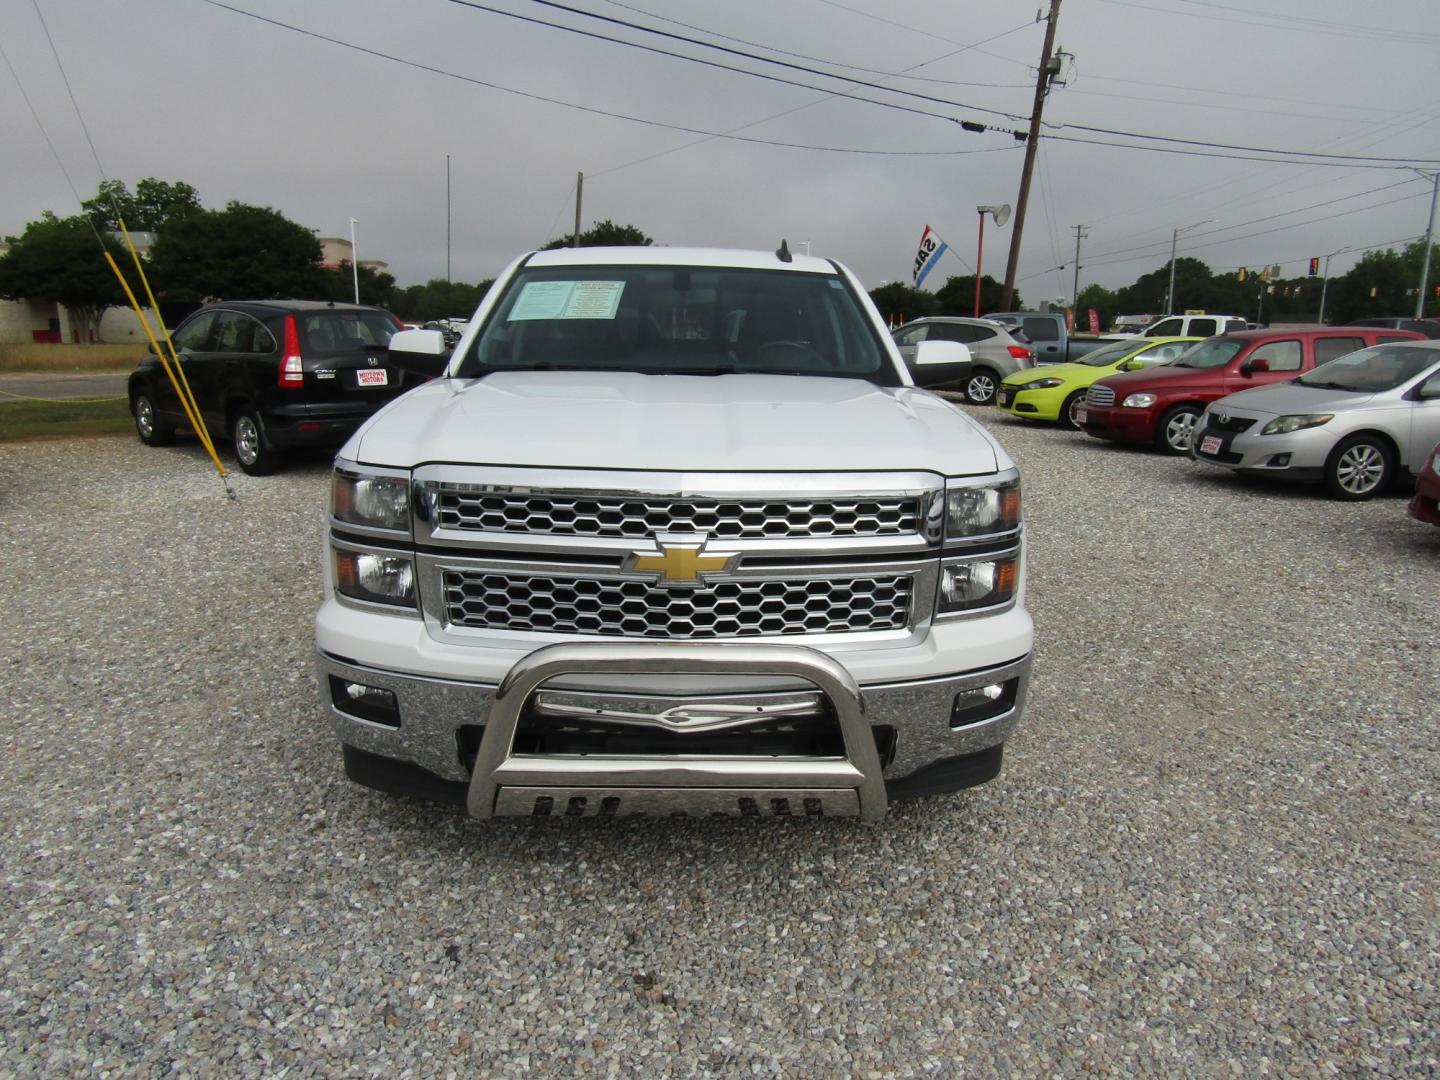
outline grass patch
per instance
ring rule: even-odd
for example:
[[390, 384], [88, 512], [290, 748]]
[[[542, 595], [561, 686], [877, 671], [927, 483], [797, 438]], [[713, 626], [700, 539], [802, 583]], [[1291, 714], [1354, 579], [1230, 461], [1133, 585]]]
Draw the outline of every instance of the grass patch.
[[133, 423], [128, 410], [128, 402], [124, 399], [101, 402], [33, 401], [5, 401], [0, 398], [0, 442], [39, 438], [119, 434], [133, 431]]
[[94, 344], [86, 345], [37, 343], [0, 344], [0, 373], [21, 372], [82, 372], [131, 370], [146, 353], [146, 344]]

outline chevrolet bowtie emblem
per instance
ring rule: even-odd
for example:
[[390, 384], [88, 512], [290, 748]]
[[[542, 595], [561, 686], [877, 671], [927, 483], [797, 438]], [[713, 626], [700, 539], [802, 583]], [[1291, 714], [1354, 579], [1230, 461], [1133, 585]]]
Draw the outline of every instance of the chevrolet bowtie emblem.
[[661, 533], [655, 537], [655, 550], [633, 552], [626, 561], [625, 570], [657, 575], [656, 582], [668, 586], [698, 586], [704, 583], [706, 573], [723, 573], [730, 569], [737, 556], [735, 552], [706, 552], [708, 537], [704, 534], [671, 534]]

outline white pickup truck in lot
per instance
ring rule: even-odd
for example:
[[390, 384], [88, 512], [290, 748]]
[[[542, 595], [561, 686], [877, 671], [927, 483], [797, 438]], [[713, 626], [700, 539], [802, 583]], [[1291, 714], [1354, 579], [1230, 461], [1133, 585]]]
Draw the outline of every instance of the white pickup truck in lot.
[[[958, 789], [993, 779], [1023, 709], [1032, 656], [1018, 470], [994, 438], [953, 404], [913, 386], [880, 317], [853, 274], [835, 262], [787, 252], [772, 253], [672, 248], [585, 248], [525, 254], [502, 273], [448, 359], [439, 332], [416, 330], [394, 335], [390, 360], [442, 374], [381, 410], [339, 451], [334, 473], [325, 564], [325, 599], [315, 621], [320, 694], [352, 780], [381, 790], [461, 803], [476, 817], [616, 815], [637, 812], [882, 816], [890, 800]], [[918, 361], [953, 362], [964, 345], [924, 341]]]

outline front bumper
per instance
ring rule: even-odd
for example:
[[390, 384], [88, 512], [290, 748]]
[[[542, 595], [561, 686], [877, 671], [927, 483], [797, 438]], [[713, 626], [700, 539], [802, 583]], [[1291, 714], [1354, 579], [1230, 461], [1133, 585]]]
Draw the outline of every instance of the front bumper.
[[1066, 387], [1039, 389], [1029, 389], [1023, 384], [1012, 384], [1002, 383], [997, 403], [1003, 411], [1023, 419], [1054, 421], [1058, 419], [1061, 405], [1073, 387]]
[[[741, 807], [744, 799], [788, 800], [798, 807], [816, 799], [824, 812], [874, 817], [883, 811], [883, 798], [951, 789], [987, 780], [998, 770], [1000, 749], [1020, 721], [1029, 681], [1031, 657], [1028, 653], [1002, 665], [915, 680], [860, 685], [838, 661], [802, 646], [625, 642], [552, 645], [525, 656], [499, 684], [433, 678], [356, 665], [322, 652], [316, 655], [321, 697], [334, 731], [345, 747], [351, 776], [373, 786], [445, 800], [464, 792], [472, 814], [531, 813], [546, 786], [556, 788], [562, 806], [598, 807], [617, 797], [627, 809], [653, 808], [650, 804], [707, 810]], [[535, 757], [512, 753], [517, 719], [530, 699], [547, 684], [560, 687], [555, 696], [609, 715], [633, 715], [637, 710], [674, 715], [754, 708], [758, 713], [796, 696], [793, 689], [750, 692], [673, 691], [676, 675], [700, 678], [758, 676], [811, 684], [830, 700], [847, 748], [843, 758], [759, 757], [727, 758], [685, 753], [637, 759], [606, 755]], [[396, 715], [382, 723], [356, 714], [337, 691], [350, 683], [393, 693]], [[1003, 687], [991, 707], [958, 711], [981, 687]], [[631, 689], [587, 691], [584, 684], [627, 678]], [[645, 692], [652, 677], [671, 693]]]
[[1253, 425], [1246, 431], [1237, 433], [1210, 427], [1208, 411], [1198, 423], [1191, 447], [1191, 455], [1195, 460], [1252, 475], [1274, 476], [1301, 481], [1314, 481], [1322, 478], [1325, 463], [1336, 442], [1335, 434], [1323, 426], [1282, 434], [1262, 435], [1258, 433], [1273, 416], [1255, 416]]
[[1409, 503], [1408, 512], [1416, 520], [1440, 527], [1440, 477], [1427, 466], [1417, 477], [1416, 489]]
[[1079, 421], [1079, 426], [1088, 434], [1100, 438], [1123, 442], [1148, 444], [1154, 441], [1160, 411], [1156, 407], [1142, 408], [1128, 408], [1120, 405], [1106, 406], [1095, 406], [1087, 403], [1084, 407], [1084, 418]]

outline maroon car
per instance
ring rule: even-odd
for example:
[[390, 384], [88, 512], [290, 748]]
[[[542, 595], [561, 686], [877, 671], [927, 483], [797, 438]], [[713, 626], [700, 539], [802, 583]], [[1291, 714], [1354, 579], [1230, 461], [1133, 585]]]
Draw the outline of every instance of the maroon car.
[[1418, 521], [1440, 526], [1440, 445], [1437, 445], [1417, 472], [1415, 491], [1408, 508], [1408, 513]]
[[1113, 375], [1096, 382], [1088, 390], [1084, 407], [1075, 412], [1076, 423], [1090, 435], [1111, 440], [1154, 445], [1165, 453], [1187, 455], [1195, 423], [1210, 402], [1251, 387], [1293, 379], [1316, 366], [1350, 352], [1378, 343], [1424, 338], [1420, 333], [1390, 329], [1349, 327], [1239, 331], [1211, 337], [1189, 349], [1171, 364]]

